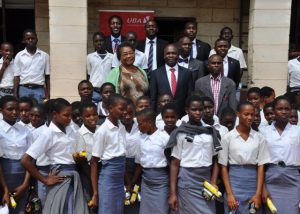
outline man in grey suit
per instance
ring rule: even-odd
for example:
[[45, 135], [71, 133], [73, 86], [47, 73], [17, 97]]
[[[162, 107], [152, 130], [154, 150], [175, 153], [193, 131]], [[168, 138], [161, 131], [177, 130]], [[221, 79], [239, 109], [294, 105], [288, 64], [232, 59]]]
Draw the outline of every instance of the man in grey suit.
[[227, 107], [231, 107], [232, 109], [236, 110], [237, 105], [236, 98], [235, 93], [236, 95], [236, 86], [234, 82], [230, 79], [226, 77], [222, 76], [223, 68], [223, 60], [221, 56], [215, 54], [210, 56], [208, 60], [208, 69], [210, 74], [197, 80], [195, 84], [195, 91], [198, 91], [209, 97], [213, 99], [215, 104], [214, 108], [214, 112], [219, 118], [223, 109]]
[[178, 62], [179, 65], [188, 69], [192, 71], [193, 79], [193, 84], [194, 84], [196, 80], [204, 76], [205, 72], [205, 69], [204, 62], [197, 59], [194, 59], [190, 57], [190, 53], [192, 48], [192, 42], [190, 38], [186, 36], [182, 36], [178, 42], [179, 57]]

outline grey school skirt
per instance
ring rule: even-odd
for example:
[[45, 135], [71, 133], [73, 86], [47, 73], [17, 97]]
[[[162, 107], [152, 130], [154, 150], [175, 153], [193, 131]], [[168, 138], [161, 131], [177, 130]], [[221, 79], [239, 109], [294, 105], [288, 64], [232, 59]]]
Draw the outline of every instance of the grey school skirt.
[[[257, 186], [257, 166], [253, 165], [231, 165], [229, 168], [229, 174], [231, 187], [234, 195], [239, 204], [238, 208], [235, 213], [245, 214], [249, 214], [249, 200], [255, 195]], [[229, 210], [226, 198], [226, 194], [225, 197], [224, 204], [225, 214], [229, 213]], [[258, 214], [262, 213], [261, 208], [256, 211], [257, 214]]]
[[169, 179], [168, 172], [166, 168], [144, 168], [143, 171], [142, 181], [141, 188], [141, 193], [140, 214], [168, 214], [169, 212], [168, 200], [169, 190]]
[[[288, 213], [289, 214], [299, 214], [300, 212], [299, 208], [300, 198], [300, 173], [299, 171], [300, 167], [283, 167], [274, 165], [270, 165], [267, 169], [265, 176], [265, 181], [267, 188], [270, 193], [272, 200], [274, 204], [277, 209], [277, 213], [280, 214]], [[267, 208], [267, 213], [270, 213]]]
[[215, 207], [215, 201], [208, 201], [204, 199], [202, 195], [203, 183], [205, 180], [210, 181], [211, 175], [211, 167], [198, 167], [194, 168], [186, 167], [180, 167], [178, 176], [177, 191], [179, 206], [179, 211], [171, 213], [186, 214], [216, 214]]

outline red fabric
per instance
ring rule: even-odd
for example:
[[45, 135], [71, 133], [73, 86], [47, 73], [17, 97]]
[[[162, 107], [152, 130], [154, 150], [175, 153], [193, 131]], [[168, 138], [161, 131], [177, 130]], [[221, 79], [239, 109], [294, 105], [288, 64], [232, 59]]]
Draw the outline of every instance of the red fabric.
[[175, 69], [174, 68], [170, 68], [171, 74], [171, 85], [173, 98], [175, 96], [177, 83], [175, 72]]

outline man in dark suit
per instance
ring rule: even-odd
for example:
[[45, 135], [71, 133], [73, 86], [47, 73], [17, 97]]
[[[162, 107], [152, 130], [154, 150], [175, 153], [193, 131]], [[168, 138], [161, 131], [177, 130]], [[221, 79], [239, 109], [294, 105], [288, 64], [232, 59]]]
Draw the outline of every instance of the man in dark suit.
[[121, 35], [122, 24], [123, 22], [121, 17], [117, 15], [113, 15], [109, 18], [108, 23], [112, 34], [106, 37], [105, 46], [107, 51], [111, 53], [115, 53], [117, 49], [118, 45], [125, 41], [126, 38], [125, 37]]
[[185, 100], [190, 94], [193, 89], [192, 80], [192, 75], [191, 71], [183, 67], [177, 65], [178, 57], [178, 50], [176, 46], [172, 44], [170, 44], [165, 47], [164, 52], [164, 56], [165, 64], [159, 68], [151, 72], [150, 92], [151, 102], [151, 107], [157, 111], [157, 104], [159, 96], [166, 93], [172, 95], [174, 101], [178, 108], [179, 117], [182, 117], [185, 113]]
[[145, 23], [144, 31], [145, 30], [146, 35], [146, 39], [138, 42], [137, 49], [145, 53], [147, 57], [148, 61], [148, 70], [149, 72], [158, 68], [164, 64], [164, 49], [168, 42], [164, 40], [157, 38], [157, 34], [158, 30], [157, 24], [154, 20], [150, 20]]
[[195, 81], [205, 75], [205, 71], [204, 62], [190, 57], [191, 47], [192, 49], [192, 43], [189, 37], [184, 36], [179, 39], [178, 44], [179, 54], [178, 65], [179, 65], [188, 69], [192, 71], [193, 79], [193, 86], [195, 82]]
[[191, 57], [197, 59], [201, 61], [207, 61], [211, 48], [209, 44], [204, 42], [197, 39], [196, 40], [197, 30], [197, 22], [190, 21], [185, 24], [184, 31], [184, 35], [190, 38], [192, 42]]
[[214, 112], [219, 118], [223, 109], [227, 107], [230, 107], [235, 110], [237, 106], [236, 101], [236, 86], [234, 82], [230, 79], [222, 75], [223, 69], [223, 60], [221, 56], [215, 54], [210, 56], [208, 60], [208, 69], [210, 74], [201, 78], [196, 81], [195, 86], [195, 91], [198, 91], [214, 100]]
[[227, 53], [228, 55], [229, 44], [227, 40], [223, 39], [217, 39], [215, 43], [215, 47], [214, 48], [217, 54], [220, 55], [223, 59], [223, 75], [231, 79], [235, 82], [236, 86], [237, 87], [238, 87], [241, 79], [241, 72], [240, 65], [239, 61], [235, 59], [228, 56]]

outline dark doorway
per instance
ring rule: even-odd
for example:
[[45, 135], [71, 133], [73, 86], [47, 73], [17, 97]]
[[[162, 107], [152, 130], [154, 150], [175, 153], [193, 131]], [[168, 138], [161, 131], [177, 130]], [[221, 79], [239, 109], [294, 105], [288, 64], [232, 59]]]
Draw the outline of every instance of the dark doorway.
[[290, 29], [289, 48], [289, 58], [293, 58], [299, 56], [300, 52], [300, 3], [298, 0], [294, 0], [292, 1], [291, 12]]
[[155, 19], [158, 25], [159, 30], [158, 35], [158, 37], [165, 40], [170, 42], [171, 43], [177, 42], [182, 35], [183, 35], [183, 31], [185, 23], [189, 21], [195, 21], [197, 20], [193, 17], [180, 18], [168, 17], [155, 17]]

